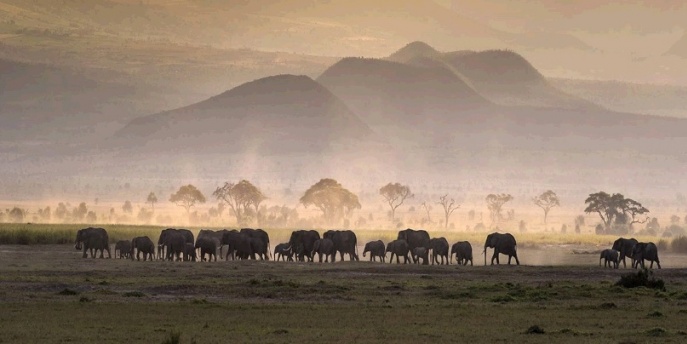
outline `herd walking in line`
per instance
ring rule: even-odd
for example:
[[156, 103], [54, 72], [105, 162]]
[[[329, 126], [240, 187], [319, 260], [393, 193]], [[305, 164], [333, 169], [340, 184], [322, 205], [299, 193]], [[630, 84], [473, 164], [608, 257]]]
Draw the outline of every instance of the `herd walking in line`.
[[[157, 245], [146, 235], [127, 240], [116, 241], [114, 248], [115, 258], [142, 260], [197, 261], [217, 261], [218, 256], [223, 260], [249, 259], [269, 260], [272, 255], [268, 232], [261, 229], [243, 228], [239, 230], [200, 230], [197, 237], [188, 229], [167, 228], [161, 231]], [[454, 258], [457, 265], [473, 265], [472, 245], [467, 241], [459, 241], [450, 246], [445, 237], [431, 238], [426, 230], [405, 229], [398, 232], [397, 239], [384, 244], [382, 240], [370, 241], [364, 245], [363, 259], [369, 254], [369, 261], [386, 263], [389, 254], [388, 263], [403, 263], [449, 265]], [[292, 232], [288, 242], [277, 244], [274, 249], [274, 260], [281, 261], [319, 262], [335, 263], [338, 255], [340, 260], [359, 261], [357, 236], [352, 230], [327, 230], [322, 235], [316, 230], [297, 230]], [[604, 267], [618, 268], [621, 262], [626, 267], [626, 258], [631, 258], [631, 268], [645, 267], [645, 261], [649, 261], [652, 269], [654, 262], [661, 268], [657, 246], [651, 242], [639, 242], [635, 239], [618, 238], [613, 244], [612, 248], [603, 250], [600, 255], [599, 266], [604, 261]], [[83, 251], [82, 258], [94, 257], [100, 252], [100, 258], [104, 258], [104, 252], [111, 258], [108, 232], [104, 228], [89, 227], [77, 231], [75, 248]], [[500, 264], [500, 254], [508, 256], [508, 265], [514, 257], [516, 265], [520, 265], [515, 237], [509, 233], [490, 233], [486, 238], [484, 245], [484, 264], [487, 265], [487, 249], [494, 249], [490, 265]]]

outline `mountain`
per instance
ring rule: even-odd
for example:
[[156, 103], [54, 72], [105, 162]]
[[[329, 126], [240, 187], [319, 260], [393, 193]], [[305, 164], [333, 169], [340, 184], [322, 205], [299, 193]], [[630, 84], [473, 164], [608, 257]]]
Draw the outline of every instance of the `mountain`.
[[687, 58], [687, 33], [685, 33], [679, 40], [675, 42], [672, 46], [665, 54], [666, 55], [672, 55], [684, 58]]
[[377, 142], [373, 132], [332, 93], [307, 76], [278, 75], [249, 82], [204, 101], [181, 108], [135, 119], [115, 134], [113, 142], [117, 147], [140, 149], [147, 152], [161, 151], [186, 152], [220, 152], [237, 154], [255, 152], [266, 155], [293, 154], [319, 154], [323, 152]]
[[494, 103], [510, 106], [529, 106], [549, 108], [592, 108], [597, 106], [585, 100], [566, 94], [552, 86], [529, 62], [520, 55], [512, 51], [504, 50], [491, 50], [479, 52], [470, 51], [440, 52], [423, 42], [412, 42], [387, 58], [392, 61], [426, 67], [443, 67], [451, 71], [465, 81], [480, 94]]

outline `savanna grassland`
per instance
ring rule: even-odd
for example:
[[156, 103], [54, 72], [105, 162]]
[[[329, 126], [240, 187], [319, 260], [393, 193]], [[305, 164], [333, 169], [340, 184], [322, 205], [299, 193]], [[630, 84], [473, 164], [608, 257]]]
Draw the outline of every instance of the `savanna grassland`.
[[[553, 239], [555, 234], [524, 234], [518, 236], [521, 266], [484, 266], [480, 252], [484, 233], [435, 233], [431, 236], [446, 235], [450, 242], [460, 239], [472, 241], [476, 266], [432, 266], [384, 264], [366, 262], [338, 262], [334, 264], [250, 261], [186, 262], [143, 262], [115, 259], [83, 259], [70, 240], [63, 244], [0, 246], [0, 298], [3, 310], [0, 314], [1, 342], [14, 343], [56, 342], [131, 342], [162, 343], [179, 333], [181, 343], [248, 342], [278, 343], [303, 341], [356, 342], [640, 342], [683, 342], [687, 336], [683, 326], [687, 313], [687, 257], [661, 252], [662, 270], [654, 270], [653, 277], [665, 281], [665, 290], [641, 287], [631, 289], [615, 286], [621, 275], [634, 271], [629, 269], [606, 269], [598, 266], [597, 248], [605, 248], [612, 237], [579, 235], [579, 245], [563, 245]], [[79, 226], [2, 225], [0, 233], [40, 233], [40, 229], [70, 235]], [[155, 240], [161, 227], [107, 226], [111, 240], [146, 234]], [[359, 244], [373, 238], [393, 238], [395, 231], [358, 231]], [[287, 239], [289, 230], [269, 230], [273, 245]]]

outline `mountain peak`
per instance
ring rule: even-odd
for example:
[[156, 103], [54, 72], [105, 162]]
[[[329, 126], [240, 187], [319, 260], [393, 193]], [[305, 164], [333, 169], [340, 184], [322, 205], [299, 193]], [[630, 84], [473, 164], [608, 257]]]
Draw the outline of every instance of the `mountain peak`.
[[415, 41], [408, 44], [394, 53], [388, 57], [388, 61], [389, 60], [397, 62], [405, 63], [411, 60], [421, 57], [432, 57], [436, 56], [441, 53], [428, 44], [424, 42], [420, 41]]

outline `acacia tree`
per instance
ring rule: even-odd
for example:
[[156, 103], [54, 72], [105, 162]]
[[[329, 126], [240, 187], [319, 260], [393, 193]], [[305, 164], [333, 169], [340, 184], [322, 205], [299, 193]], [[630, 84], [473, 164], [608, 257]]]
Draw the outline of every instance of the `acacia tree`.
[[635, 217], [649, 212], [649, 210], [641, 205], [641, 203], [629, 198], [625, 198], [623, 195], [618, 193], [611, 195], [602, 191], [599, 192], [592, 194], [585, 200], [586, 208], [584, 213], [592, 213], [596, 212], [600, 217], [607, 232], [613, 224], [620, 224], [630, 226], [635, 223], [643, 223], [649, 220], [649, 216], [642, 220]]
[[131, 214], [133, 211], [133, 207], [130, 201], [128, 200], [127, 200], [122, 207], [123, 212], [126, 213]]
[[190, 218], [190, 208], [194, 206], [197, 203], [205, 203], [206, 199], [204, 195], [193, 185], [189, 184], [190, 185], [181, 186], [178, 191], [170, 196], [169, 201], [179, 206], [183, 207], [187, 212], [187, 214]]
[[509, 194], [489, 194], [485, 199], [489, 210], [492, 223], [490, 224], [493, 226], [498, 223], [504, 218], [501, 212], [504, 204], [512, 200], [514, 198]]
[[146, 203], [150, 203], [151, 204], [152, 212], [154, 212], [154, 206], [158, 201], [158, 199], [154, 192], [150, 192], [148, 196], [147, 195]]
[[455, 201], [452, 197], [449, 201], [448, 196], [447, 194], [445, 195], [440, 197], [440, 201], [436, 203], [439, 203], [443, 208], [445, 215], [445, 226], [446, 230], [448, 228], [448, 224], [449, 218], [454, 211], [460, 207], [460, 205], [455, 205]]
[[378, 190], [380, 194], [385, 200], [391, 209], [391, 217], [392, 223], [395, 223], [395, 212], [398, 207], [402, 205], [407, 198], [411, 198], [414, 196], [411, 192], [409, 187], [405, 185], [401, 185], [400, 183], [389, 183]]
[[213, 194], [217, 199], [218, 201], [223, 202], [229, 207], [236, 218], [237, 223], [240, 225], [246, 224], [249, 220], [252, 212], [250, 208], [252, 206], [255, 210], [255, 214], [257, 215], [261, 203], [267, 198], [260, 190], [247, 180], [242, 180], [236, 184], [227, 182], [221, 187], [217, 187]]
[[534, 204], [543, 209], [544, 213], [544, 218], [545, 230], [547, 227], [547, 219], [549, 211], [554, 207], [560, 206], [560, 202], [558, 197], [555, 192], [551, 190], [547, 190], [540, 195], [532, 198]]
[[362, 208], [357, 196], [345, 188], [334, 179], [325, 178], [310, 187], [299, 200], [306, 208], [311, 205], [314, 206], [322, 211], [324, 220], [329, 224], [334, 224], [345, 216], [349, 216], [354, 209]]

